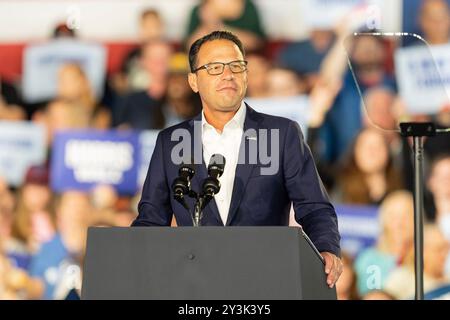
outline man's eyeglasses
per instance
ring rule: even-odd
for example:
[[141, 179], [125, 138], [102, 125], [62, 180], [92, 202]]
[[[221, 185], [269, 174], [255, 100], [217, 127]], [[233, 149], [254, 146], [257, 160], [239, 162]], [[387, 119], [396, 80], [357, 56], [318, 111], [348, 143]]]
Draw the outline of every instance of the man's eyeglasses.
[[235, 60], [237, 61], [232, 61], [228, 63], [216, 62], [209, 63], [199, 67], [197, 69], [193, 70], [193, 74], [194, 73], [202, 69], [204, 69], [211, 75], [219, 75], [223, 73], [224, 71], [225, 66], [228, 65], [232, 73], [241, 73], [247, 70], [247, 63], [249, 62], [242, 60]]

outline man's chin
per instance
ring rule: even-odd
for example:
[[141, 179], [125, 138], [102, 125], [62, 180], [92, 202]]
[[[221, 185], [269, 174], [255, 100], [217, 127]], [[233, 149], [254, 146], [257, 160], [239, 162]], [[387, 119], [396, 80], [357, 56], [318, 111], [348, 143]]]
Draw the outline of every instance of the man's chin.
[[241, 104], [239, 103], [231, 105], [225, 105], [219, 106], [218, 110], [222, 112], [234, 112], [238, 110]]

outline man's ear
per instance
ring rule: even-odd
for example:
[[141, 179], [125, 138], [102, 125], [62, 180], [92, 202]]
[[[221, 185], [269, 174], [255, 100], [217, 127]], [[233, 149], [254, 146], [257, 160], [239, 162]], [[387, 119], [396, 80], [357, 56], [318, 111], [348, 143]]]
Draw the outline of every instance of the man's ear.
[[197, 75], [194, 73], [189, 73], [188, 76], [188, 81], [191, 88], [195, 93], [198, 93], [197, 79]]

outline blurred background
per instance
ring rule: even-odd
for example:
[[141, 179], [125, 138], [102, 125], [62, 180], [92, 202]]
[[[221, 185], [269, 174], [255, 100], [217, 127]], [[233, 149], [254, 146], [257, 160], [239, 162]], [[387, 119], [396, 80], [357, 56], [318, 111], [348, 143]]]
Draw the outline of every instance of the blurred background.
[[[288, 117], [299, 122], [307, 139], [324, 184], [337, 210], [345, 270], [337, 284], [338, 299], [410, 299], [414, 297], [413, 206], [413, 174], [411, 141], [398, 135], [398, 124], [403, 121], [433, 121], [439, 129], [450, 127], [450, 1], [435, 0], [86, 0], [0, 0], [0, 299], [77, 299], [80, 293], [87, 227], [129, 226], [137, 214], [137, 204], [158, 131], [195, 115], [201, 111], [200, 99], [190, 89], [187, 82], [188, 66], [187, 49], [196, 38], [217, 29], [231, 30], [242, 39], [247, 53], [249, 81], [246, 102], [259, 111]], [[425, 298], [430, 299], [450, 299], [450, 139], [444, 135], [425, 140]]]

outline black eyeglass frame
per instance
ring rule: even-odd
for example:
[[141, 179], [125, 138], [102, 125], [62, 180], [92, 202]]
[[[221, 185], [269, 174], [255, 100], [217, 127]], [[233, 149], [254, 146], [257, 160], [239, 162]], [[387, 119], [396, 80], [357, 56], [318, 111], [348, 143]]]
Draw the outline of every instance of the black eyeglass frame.
[[[248, 61], [244, 60], [235, 60], [227, 63], [219, 62], [211, 62], [201, 66], [192, 71], [192, 73], [195, 73], [200, 70], [204, 69], [211, 75], [218, 75], [222, 74], [225, 70], [225, 66], [227, 65], [229, 66], [231, 65], [229, 64], [240, 62], [238, 63], [243, 63], [244, 67], [244, 70], [240, 71], [233, 71], [230, 66], [230, 70], [233, 73], [241, 73], [247, 71], [247, 69]], [[214, 64], [220, 64], [223, 66], [222, 71], [222, 72], [216, 74], [212, 74], [210, 73], [210, 69], [208, 69], [208, 67]]]

